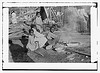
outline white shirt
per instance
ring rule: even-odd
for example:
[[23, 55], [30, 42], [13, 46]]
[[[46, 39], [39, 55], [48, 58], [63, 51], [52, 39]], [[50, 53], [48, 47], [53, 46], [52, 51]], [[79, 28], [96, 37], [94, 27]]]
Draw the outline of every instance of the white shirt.
[[38, 24], [42, 25], [43, 23], [41, 17], [36, 17], [36, 24]]
[[32, 28], [34, 31], [35, 37], [35, 41], [38, 41], [39, 42], [39, 46], [40, 48], [44, 46], [44, 45], [47, 41], [46, 37], [42, 34], [41, 34], [38, 32], [33, 28]]

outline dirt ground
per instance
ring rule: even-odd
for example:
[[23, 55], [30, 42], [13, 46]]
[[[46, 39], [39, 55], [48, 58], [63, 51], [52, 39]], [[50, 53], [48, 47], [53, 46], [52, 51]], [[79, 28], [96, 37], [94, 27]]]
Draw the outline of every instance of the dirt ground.
[[[30, 51], [29, 50], [27, 54], [34, 62], [38, 62], [53, 63], [87, 63], [91, 62], [91, 54], [90, 50], [91, 52], [91, 48], [90, 45], [91, 47], [90, 42], [90, 35], [82, 35], [78, 33], [70, 33], [66, 31], [61, 31], [63, 32], [56, 32], [54, 33], [60, 35], [60, 41], [64, 41], [68, 42], [66, 41], [71, 42], [79, 42], [82, 44], [76, 47], [67, 47], [65, 50], [66, 53], [61, 52], [59, 53], [56, 51], [50, 50], [52, 49], [47, 50], [43, 49], [44, 48], [39, 49], [34, 52]], [[23, 46], [21, 42], [19, 41], [21, 40], [13, 40], [14, 45], [15, 44], [18, 44], [22, 46]], [[10, 57], [10, 61], [12, 61], [11, 58], [11, 54]]]

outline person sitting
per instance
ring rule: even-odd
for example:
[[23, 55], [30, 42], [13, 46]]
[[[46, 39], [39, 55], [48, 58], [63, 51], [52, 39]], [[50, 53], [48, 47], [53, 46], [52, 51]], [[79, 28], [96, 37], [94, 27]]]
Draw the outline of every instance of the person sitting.
[[10, 41], [9, 39], [9, 49], [11, 53], [12, 58], [14, 62], [34, 62], [27, 54], [27, 49], [24, 48], [17, 44], [13, 44], [11, 39]]
[[42, 48], [47, 41], [46, 37], [42, 34], [37, 31], [36, 29], [32, 28], [34, 31], [35, 37], [35, 41], [38, 41], [39, 43], [39, 47]]
[[29, 31], [30, 34], [28, 39], [28, 43], [26, 47], [32, 51], [36, 50], [37, 48], [36, 49], [35, 37], [34, 31], [35, 30], [31, 29]]
[[24, 36], [24, 34], [20, 40], [23, 45], [23, 48], [27, 49], [26, 50], [27, 53], [28, 51], [28, 49], [26, 48], [28, 41], [27, 36]]
[[[58, 42], [60, 38], [55, 34], [54, 33], [53, 34], [54, 30], [48, 30], [43, 33], [47, 39], [49, 41], [46, 42], [44, 47], [42, 48], [47, 49], [53, 49], [53, 46]], [[52, 32], [51, 33], [51, 31], [52, 31]]]
[[17, 17], [18, 19], [16, 12], [14, 10], [11, 14], [11, 18], [12, 24], [16, 24], [17, 22]]
[[43, 24], [42, 19], [40, 15], [40, 12], [38, 12], [36, 13], [36, 17], [35, 21], [37, 29], [39, 29], [40, 33], [43, 31], [42, 24]]
[[27, 47], [29, 50], [30, 53], [31, 51], [39, 55], [43, 56], [45, 56], [36, 50], [38, 50], [42, 49], [42, 48], [47, 40], [44, 36], [45, 35], [41, 34], [37, 31], [35, 31], [37, 30], [33, 28], [29, 30], [29, 34], [30, 33], [28, 42]]

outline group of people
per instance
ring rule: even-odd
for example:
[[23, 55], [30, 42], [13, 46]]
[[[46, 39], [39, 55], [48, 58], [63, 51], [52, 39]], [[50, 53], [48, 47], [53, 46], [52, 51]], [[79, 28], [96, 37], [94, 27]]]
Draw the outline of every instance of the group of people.
[[47, 41], [46, 37], [42, 34], [37, 31], [36, 29], [32, 28], [29, 30], [29, 34], [28, 37], [29, 35], [28, 42], [28, 43], [26, 47], [30, 49], [32, 51], [33, 51], [39, 48], [42, 48]]
[[[26, 47], [30, 49], [32, 51], [33, 51], [39, 48], [45, 47], [46, 48], [45, 46], [47, 46], [47, 45], [44, 45], [48, 43], [48, 40], [52, 39], [57, 38], [57, 36], [51, 32], [49, 31], [51, 30], [45, 31], [43, 31], [43, 24], [42, 26], [43, 22], [39, 12], [37, 12], [36, 15], [36, 17], [34, 21], [35, 25], [33, 24], [31, 25], [31, 29], [29, 29], [29, 35], [24, 34], [26, 35], [24, 36], [29, 36], [28, 41], [28, 43]], [[49, 45], [51, 44], [48, 44]]]
[[[18, 55], [19, 52], [21, 55], [21, 52], [27, 53], [29, 51], [27, 50], [34, 51], [38, 49], [44, 49], [42, 48], [47, 49], [53, 49], [53, 45], [57, 44], [55, 43], [58, 42], [59, 38], [57, 35], [53, 34], [54, 33], [49, 30], [45, 31], [43, 31], [43, 24], [42, 26], [43, 22], [42, 20], [39, 12], [37, 12], [36, 15], [36, 17], [34, 21], [34, 24], [31, 24], [30, 28], [27, 34], [26, 35], [27, 30], [23, 28], [24, 35], [23, 33], [22, 36], [21, 41], [24, 47], [22, 48], [20, 45], [19, 48], [17, 44], [17, 48], [15, 44], [14, 46], [11, 42], [11, 39], [10, 41], [9, 45], [10, 43], [10, 50], [13, 56], [14, 55], [15, 57], [15, 53], [16, 51]], [[26, 39], [28, 39], [27, 42], [26, 41], [25, 43]], [[32, 61], [30, 58], [29, 61]], [[24, 40], [23, 38], [24, 36]], [[12, 47], [13, 46], [15, 47]]]
[[[54, 33], [55, 27], [54, 29], [52, 25], [53, 25], [56, 23], [52, 20], [51, 20], [48, 18], [44, 20], [42, 20], [40, 13], [41, 12], [37, 12], [36, 15], [36, 17], [33, 22], [35, 22], [31, 25], [31, 29], [29, 31], [30, 35], [29, 33], [29, 40], [27, 47], [27, 48], [31, 48], [31, 50], [34, 46], [35, 49], [34, 50], [38, 48], [46, 47], [44, 48], [46, 49], [52, 49], [55, 44], [59, 41], [60, 38], [61, 37], [55, 34]], [[49, 29], [46, 29], [46, 26], [45, 29], [43, 24], [44, 24], [48, 23], [46, 24], [51, 26], [50, 27]], [[33, 45], [32, 44], [33, 43], [29, 44], [31, 42], [33, 42], [34, 45]], [[29, 45], [31, 45], [33, 46], [31, 46]]]

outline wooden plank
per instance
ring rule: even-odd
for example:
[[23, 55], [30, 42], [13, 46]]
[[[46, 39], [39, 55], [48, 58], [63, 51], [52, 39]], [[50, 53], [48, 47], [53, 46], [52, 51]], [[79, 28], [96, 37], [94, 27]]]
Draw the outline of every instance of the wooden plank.
[[[90, 49], [86, 50], [88, 48], [84, 47], [83, 46], [84, 50], [81, 48], [76, 48], [68, 47], [67, 46], [66, 51], [68, 50], [72, 52], [74, 52], [79, 54], [88, 55], [86, 56], [91, 56], [91, 54], [90, 51], [91, 53]], [[78, 51], [78, 49], [79, 49], [79, 50]]]

